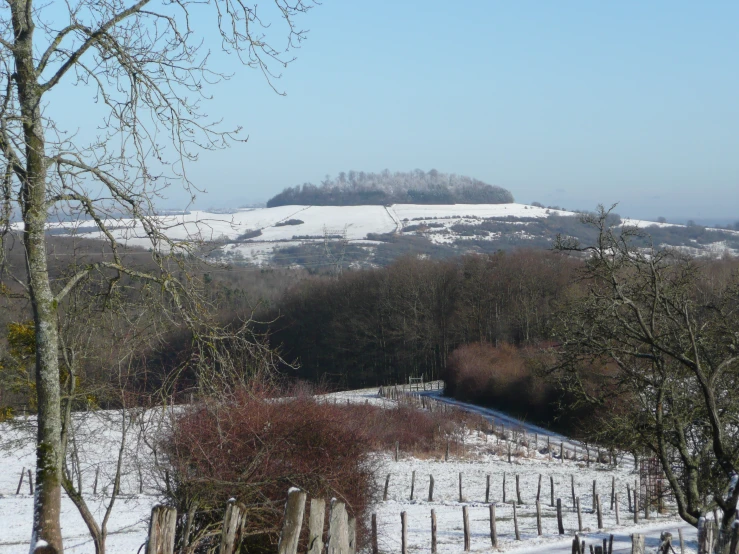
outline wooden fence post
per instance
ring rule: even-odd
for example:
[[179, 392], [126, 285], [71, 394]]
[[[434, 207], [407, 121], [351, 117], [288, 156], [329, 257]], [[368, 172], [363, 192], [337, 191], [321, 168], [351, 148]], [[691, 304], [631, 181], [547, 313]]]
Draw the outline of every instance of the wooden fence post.
[[618, 492], [616, 492], [614, 498], [615, 496], [614, 508], [615, 506], [615, 511], [616, 525], [620, 525], [619, 503], [619, 496]]
[[392, 475], [388, 474], [386, 478], [385, 483], [383, 497], [383, 501], [387, 501], [388, 497], [388, 493], [390, 477]]
[[414, 499], [415, 480], [416, 476], [416, 470], [413, 470], [412, 473], [411, 489], [410, 494], [410, 500], [413, 501]]
[[34, 495], [33, 480], [33, 475], [31, 469], [27, 469], [28, 482], [29, 486], [29, 493], [32, 497]]
[[429, 485], [428, 502], [432, 502], [433, 500], [434, 486], [434, 480], [433, 475], [429, 475], [430, 481], [429, 480]]
[[609, 538], [608, 547], [607, 551], [608, 550], [607, 554], [613, 554], [613, 547], [614, 535], [610, 533]]
[[463, 506], [463, 521], [464, 543], [464, 551], [466, 552], [470, 551], [470, 536], [469, 515], [467, 506]]
[[344, 503], [332, 498], [330, 507], [329, 524], [326, 554], [344, 554], [348, 553], [349, 547], [348, 524], [348, 515]]
[[245, 505], [238, 503], [234, 500], [230, 500], [227, 505], [222, 527], [219, 554], [233, 554], [236, 548], [238, 537], [242, 524], [243, 516], [245, 512]]
[[176, 508], [161, 505], [157, 505], [152, 508], [151, 517], [146, 548], [146, 554], [173, 554], [174, 550], [175, 532], [177, 513]]
[[564, 463], [565, 457], [564, 444], [562, 441], [560, 444], [560, 454], [561, 462]]
[[578, 525], [578, 531], [581, 532], [583, 531], [582, 516], [581, 508], [580, 503], [580, 499], [581, 498], [577, 497], [576, 502], [577, 509]]
[[490, 534], [492, 546], [493, 548], [497, 548], [498, 544], [497, 535], [496, 523], [495, 504], [490, 504], [489, 508], [490, 518]]
[[632, 513], [632, 504], [631, 489], [629, 484], [627, 482], [627, 489], [628, 511]]
[[671, 544], [672, 538], [672, 534], [668, 532], [662, 532], [660, 536], [660, 545], [658, 551], [661, 554], [669, 554], [674, 551]]
[[542, 478], [542, 474], [539, 474], [537, 491], [536, 500], [539, 501], [540, 499], [541, 490]]
[[404, 510], [401, 514], [401, 554], [407, 554], [407, 514]]
[[20, 474], [20, 477], [16, 492], [17, 496], [20, 492], [24, 479], [26, 469], [24, 466]]
[[464, 502], [463, 497], [463, 473], [459, 471], [459, 501], [460, 503]]
[[437, 524], [435, 511], [433, 508], [431, 511], [431, 531], [432, 535], [431, 544], [431, 550], [432, 554], [436, 554], [437, 550]]
[[551, 437], [549, 436], [547, 436], [547, 448], [548, 458], [551, 462], [552, 457], [551, 454]]
[[506, 504], [506, 474], [504, 471], [503, 475], [502, 488], [502, 502]]
[[632, 545], [631, 554], [645, 554], [645, 536], [642, 534], [634, 534], [631, 536], [632, 540]]
[[644, 512], [645, 519], [648, 520], [650, 519], [650, 504], [651, 500], [649, 492], [649, 487], [645, 486]]
[[298, 488], [291, 488], [288, 492], [287, 501], [285, 505], [283, 526], [278, 545], [278, 554], [297, 554], [298, 542], [302, 525], [307, 494]]
[[485, 499], [485, 503], [489, 503], [490, 493], [490, 481], [491, 477], [489, 473], [486, 476], [486, 486]]
[[448, 461], [449, 457], [449, 440], [447, 439], [446, 443], [445, 460], [446, 461]]
[[[308, 542], [308, 554], [323, 554], [323, 536], [325, 517], [325, 499], [311, 499], [310, 503], [309, 525]], [[375, 514], [373, 514], [373, 522], [375, 518]]]
[[399, 458], [399, 441], [396, 441], [395, 444], [395, 462], [398, 462]]
[[596, 498], [598, 494], [597, 491], [597, 486], [595, 478], [593, 481], [592, 492], [592, 511], [595, 512], [597, 508], [596, 503]]
[[523, 503], [521, 496], [520, 487], [519, 477], [520, 477], [517, 473], [515, 476], [516, 483], [516, 487], [517, 501], [519, 505], [522, 505]]
[[601, 504], [601, 500], [599, 495], [596, 495], [596, 503], [597, 519], [598, 529], [602, 529], [603, 527], [602, 510]]
[[510, 464], [512, 463], [511, 452], [511, 441], [507, 442], [507, 455], [508, 463]]
[[537, 499], [536, 504], [536, 516], [537, 532], [538, 536], [542, 536], [542, 531], [541, 510], [541, 506], [539, 501]]
[[562, 505], [561, 500], [559, 497], [556, 504], [557, 506], [557, 510], [558, 530], [560, 535], [564, 535], [564, 529], [562, 515]]
[[550, 475], [550, 483], [551, 503], [551, 507], [555, 507], [555, 495], [554, 484], [554, 480], [552, 475]]
[[611, 492], [610, 505], [610, 509], [613, 510], [614, 509], [615, 495], [616, 494], [615, 489], [616, 488], [615, 481], [615, 476], [612, 476], [612, 485]]
[[572, 475], [571, 473], [571, 489], [572, 501], [573, 511], [575, 508], [575, 501], [576, 497], [575, 484], [574, 472]]
[[513, 516], [514, 526], [515, 538], [518, 542], [519, 541], [521, 540], [519, 530], [517, 516], [517, 507], [516, 503], [513, 503]]
[[[378, 554], [378, 550], [377, 527], [377, 520], [376, 515], [374, 512], [371, 517], [371, 544], [372, 554]], [[321, 554], [320, 552], [317, 554]]]
[[[682, 528], [678, 528], [679, 541], [680, 545], [680, 550], [681, 554], [685, 554], [685, 548], [682, 530]], [[731, 552], [731, 554], [735, 554], [735, 552]]]
[[633, 515], [634, 513], [633, 521], [634, 523], [638, 523], [639, 512], [638, 501], [638, 496], [636, 488], [635, 488], [633, 492], [633, 502], [634, 510]]

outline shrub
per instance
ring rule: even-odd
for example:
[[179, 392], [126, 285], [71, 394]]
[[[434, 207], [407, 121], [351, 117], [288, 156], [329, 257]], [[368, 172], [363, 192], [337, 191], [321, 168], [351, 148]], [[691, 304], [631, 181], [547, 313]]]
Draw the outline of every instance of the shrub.
[[[287, 392], [256, 384], [238, 391], [227, 401], [208, 400], [181, 413], [164, 445], [170, 464], [170, 478], [165, 494], [182, 515], [194, 505], [198, 506], [192, 522], [197, 532], [190, 538], [197, 542], [194, 552], [207, 552], [217, 544], [227, 501], [232, 497], [247, 506], [244, 552], [275, 551], [281, 528], [285, 498], [289, 487], [298, 487], [306, 491], [309, 497], [329, 499], [335, 497], [345, 501], [349, 512], [357, 518], [357, 542], [363, 545], [366, 535], [366, 510], [375, 492], [375, 452], [394, 449], [397, 441], [404, 453], [443, 455], [448, 440], [460, 443], [465, 427], [472, 428], [475, 416], [460, 411], [430, 412], [402, 403], [391, 409], [362, 404], [337, 404], [316, 399], [310, 386], [298, 384]], [[308, 538], [305, 525], [301, 552]]]
[[299, 219], [289, 219], [285, 221], [276, 222], [275, 227], [290, 226], [302, 225], [305, 222]]
[[276, 549], [287, 491], [291, 487], [298, 487], [306, 491], [310, 497], [343, 499], [359, 523], [370, 500], [373, 485], [370, 455], [371, 450], [366, 423], [351, 407], [316, 402], [311, 396], [303, 395], [286, 399], [271, 398], [273, 391], [258, 385], [240, 390], [227, 402], [208, 402], [185, 412], [179, 417], [165, 446], [171, 465], [170, 501], [183, 513], [196, 503], [195, 528], [200, 530], [198, 552], [205, 552], [216, 544], [225, 506], [231, 497], [247, 506], [244, 549], [251, 551], [272, 551]]
[[262, 231], [260, 229], [257, 229], [253, 230], [248, 230], [239, 236], [238, 236], [237, 240], [245, 240], [258, 237], [262, 235]]
[[507, 343], [503, 343], [496, 347], [488, 343], [474, 343], [458, 347], [449, 357], [444, 377], [448, 394], [459, 400], [480, 404], [515, 413], [539, 422], [551, 423], [555, 416], [556, 404], [556, 392], [553, 386], [545, 382], [543, 378], [535, 374], [532, 367], [533, 350], [521, 349]]

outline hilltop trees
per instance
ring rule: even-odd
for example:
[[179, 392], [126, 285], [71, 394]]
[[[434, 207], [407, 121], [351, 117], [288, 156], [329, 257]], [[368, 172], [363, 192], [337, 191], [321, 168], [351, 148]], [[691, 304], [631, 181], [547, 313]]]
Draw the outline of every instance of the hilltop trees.
[[[105, 277], [112, 292], [124, 277], [151, 285], [164, 293], [163, 313], [188, 325], [198, 336], [207, 337], [208, 352], [201, 352], [203, 358], [219, 355], [211, 349], [223, 336], [212, 327], [197, 281], [187, 277], [187, 262], [194, 242], [169, 240], [154, 215], [153, 201], [173, 182], [191, 190], [185, 168], [201, 149], [223, 148], [235, 139], [237, 128], [220, 128], [201, 111], [207, 85], [225, 77], [209, 69], [207, 52], [192, 26], [212, 20], [213, 32], [225, 51], [235, 53], [244, 64], [258, 69], [271, 81], [273, 64], [284, 65], [292, 59], [284, 53], [304, 37], [294, 18], [311, 7], [307, 2], [274, 0], [274, 15], [285, 23], [288, 37], [284, 47], [273, 46], [270, 37], [265, 36], [268, 20], [252, 6], [238, 0], [220, 0], [208, 6], [190, 2], [94, 0], [36, 4], [31, 0], [9, 0], [0, 11], [0, 75], [4, 81], [0, 95], [0, 156], [3, 162], [0, 186], [0, 256], [14, 244], [10, 218], [17, 212], [22, 216], [22, 244], [27, 270], [10, 277], [0, 257], [4, 293], [12, 283], [22, 286], [32, 308], [35, 345], [36, 391], [38, 403], [37, 471], [32, 547], [42, 538], [59, 554], [63, 549], [59, 520], [63, 458], [58, 325], [57, 310], [76, 285], [94, 273]], [[109, 250], [102, 260], [77, 266], [75, 273], [56, 283], [49, 278], [46, 234], [49, 215], [84, 218], [97, 227]], [[145, 271], [128, 264], [123, 256], [116, 228], [123, 217], [143, 225], [154, 268]], [[62, 110], [88, 111], [94, 106], [101, 118], [89, 129], [64, 129], [55, 118]], [[65, 98], [56, 93], [65, 87], [77, 87], [75, 95]], [[90, 105], [69, 105], [73, 101], [86, 102]]]
[[659, 460], [676, 498], [680, 517], [694, 525], [717, 505], [723, 510], [717, 552], [726, 552], [739, 498], [739, 432], [736, 424], [739, 414], [739, 279], [736, 273], [728, 274], [669, 250], [639, 249], [632, 244], [638, 232], [627, 229], [618, 231], [607, 224], [608, 211], [586, 218], [598, 231], [597, 244], [586, 249], [567, 241], [560, 241], [559, 250], [585, 252], [588, 256], [582, 271], [583, 289], [569, 299], [559, 316], [554, 334], [561, 340], [559, 371], [563, 384], [578, 397], [578, 404], [594, 407], [600, 421], [601, 438], [636, 451], [645, 451]]
[[491, 185], [470, 177], [441, 173], [434, 169], [428, 172], [418, 169], [411, 172], [402, 172], [390, 173], [387, 169], [378, 174], [352, 171], [347, 173], [341, 172], [335, 180], [327, 176], [319, 186], [309, 183], [294, 187], [288, 187], [267, 202], [267, 207], [273, 207], [292, 204], [301, 205], [382, 205], [397, 203], [426, 204], [453, 204], [457, 203], [480, 204], [491, 204], [510, 203], [514, 201], [510, 192], [503, 188]]

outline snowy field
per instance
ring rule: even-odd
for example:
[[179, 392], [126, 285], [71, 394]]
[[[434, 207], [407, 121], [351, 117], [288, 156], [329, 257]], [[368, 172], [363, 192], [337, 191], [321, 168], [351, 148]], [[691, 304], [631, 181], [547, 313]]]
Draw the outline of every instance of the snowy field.
[[[76, 414], [75, 425], [82, 488], [85, 499], [100, 523], [110, 502], [113, 479], [124, 430], [126, 435], [123, 452], [120, 492], [113, 505], [108, 525], [107, 551], [111, 554], [135, 554], [146, 538], [150, 510], [159, 500], [157, 492], [161, 487], [154, 472], [148, 469], [155, 465], [154, 456], [157, 438], [169, 420], [172, 411], [159, 409], [136, 413], [136, 418], [120, 418], [120, 412], [112, 411], [85, 412]], [[0, 424], [0, 522], [0, 554], [27, 553], [31, 530], [33, 498], [29, 490], [27, 473], [18, 496], [16, 492], [22, 470], [35, 467], [35, 451], [33, 446], [34, 422], [32, 417], [16, 425]], [[62, 503], [62, 529], [65, 542], [65, 552], [80, 553], [94, 553], [94, 547], [85, 525], [73, 503], [63, 494]], [[97, 492], [93, 494], [97, 477]]]
[[[201, 241], [213, 247], [212, 255], [238, 263], [265, 265], [280, 261], [283, 265], [296, 258], [284, 249], [305, 244], [323, 245], [325, 236], [332, 240], [340, 239], [371, 252], [379, 243], [368, 236], [395, 233], [406, 236], [422, 235], [434, 244], [452, 246], [459, 240], [493, 241], [512, 237], [524, 244], [528, 240], [540, 239], [540, 231], [530, 230], [531, 220], [554, 216], [579, 216], [573, 212], [516, 203], [503, 204], [420, 205], [411, 204], [348, 206], [308, 206], [294, 205], [269, 208], [252, 208], [236, 209], [229, 213], [215, 213], [197, 210], [175, 215], [159, 215], [157, 219], [165, 235], [173, 241]], [[128, 219], [111, 219], [105, 221], [112, 235], [123, 244], [148, 248], [153, 246], [141, 223]], [[687, 253], [714, 257], [727, 253], [738, 254], [726, 241], [727, 237], [739, 236], [739, 231], [707, 229], [718, 234], [714, 243], [680, 247]], [[59, 233], [65, 231], [85, 238], [104, 239], [104, 235], [89, 221], [60, 221], [50, 223], [49, 227]], [[684, 227], [680, 225], [624, 218], [623, 225], [645, 228], [650, 226], [667, 227]], [[479, 227], [496, 220], [516, 227], [516, 231], [495, 232], [481, 231]], [[456, 225], [463, 225], [467, 230], [462, 233]]]
[[[626, 457], [618, 468], [592, 462], [588, 468], [579, 447], [579, 461], [558, 459], [558, 448], [551, 460], [546, 449], [546, 432], [490, 410], [473, 408], [480, 416], [495, 417], [498, 426], [504, 422], [509, 430], [526, 428], [530, 447], [515, 446], [511, 464], [507, 460], [507, 441], [472, 429], [467, 432], [464, 452], [451, 448], [449, 460], [413, 458], [401, 452], [397, 463], [390, 454], [382, 454], [376, 479], [381, 488], [389, 474], [388, 501], [378, 500], [372, 508], [378, 520], [378, 542], [382, 553], [400, 552], [401, 512], [407, 512], [409, 549], [413, 552], [430, 551], [430, 510], [436, 511], [440, 554], [463, 552], [462, 506], [469, 508], [472, 552], [492, 552], [489, 531], [489, 509], [485, 501], [486, 481], [490, 475], [490, 500], [495, 503], [500, 550], [515, 552], [569, 552], [573, 533], [578, 529], [577, 515], [572, 506], [571, 480], [574, 475], [576, 495], [580, 497], [585, 541], [592, 542], [614, 533], [614, 551], [624, 551], [634, 530], [633, 515], [627, 510], [626, 485], [638, 478]], [[110, 554], [134, 554], [145, 541], [151, 507], [158, 502], [161, 486], [155, 474], [144, 470], [155, 462], [156, 437], [166, 428], [172, 410], [156, 409], [141, 414], [125, 427], [127, 442], [123, 455], [124, 467], [121, 491], [110, 516], [107, 550]], [[0, 454], [0, 519], [0, 554], [26, 552], [31, 529], [32, 499], [25, 480], [19, 495], [15, 494], [21, 470], [35, 466], [29, 424], [25, 430], [1, 424], [0, 433], [3, 448]], [[83, 491], [100, 522], [110, 497], [110, 484], [124, 426], [116, 412], [93, 412], [78, 414], [76, 423]], [[85, 527], [70, 500], [63, 498], [62, 522], [66, 552], [91, 553], [95, 551]], [[648, 545], [656, 546], [660, 531], [667, 530], [677, 537], [677, 528], [682, 526], [689, 553], [695, 550], [695, 531], [673, 516], [652, 514], [652, 519], [644, 523], [642, 512], [637, 532], [648, 532]], [[375, 388], [324, 395], [322, 401], [362, 403], [391, 407], [394, 401], [379, 397]], [[550, 477], [554, 479], [555, 497], [562, 499], [566, 537], [558, 536], [555, 509], [550, 506]], [[603, 508], [604, 529], [599, 533], [592, 505], [592, 480], [596, 481]], [[522, 541], [514, 540], [512, 501], [516, 500], [515, 475], [519, 475], [522, 504], [516, 508]], [[619, 494], [621, 525], [617, 525], [609, 502], [613, 477]], [[535, 504], [540, 474], [543, 536], [536, 536]], [[428, 502], [429, 475], [434, 477], [434, 499]], [[410, 499], [412, 472], [416, 472], [414, 499]], [[459, 500], [459, 477], [462, 472], [463, 500]], [[563, 438], [550, 433], [553, 448]], [[533, 447], [534, 432], [539, 435], [539, 449]], [[578, 443], [567, 442], [568, 456]], [[503, 476], [506, 480], [506, 504], [503, 500]], [[98, 478], [97, 494], [92, 494], [96, 474]]]

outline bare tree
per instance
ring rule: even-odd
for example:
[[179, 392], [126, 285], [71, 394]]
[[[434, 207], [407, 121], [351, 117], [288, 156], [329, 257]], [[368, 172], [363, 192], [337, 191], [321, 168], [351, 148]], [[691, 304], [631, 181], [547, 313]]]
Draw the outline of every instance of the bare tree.
[[636, 229], [609, 226], [607, 211], [601, 207], [598, 214], [584, 219], [599, 230], [595, 245], [584, 247], [560, 238], [558, 248], [563, 251], [575, 251], [587, 254], [582, 277], [583, 292], [574, 294], [561, 313], [556, 332], [560, 340], [560, 376], [581, 402], [593, 408], [600, 421], [601, 438], [606, 437], [619, 446], [642, 451], [658, 459], [675, 496], [679, 515], [687, 522], [697, 526], [701, 518], [718, 506], [723, 512], [716, 552], [727, 552], [739, 496], [737, 465], [739, 457], [739, 340], [739, 280], [736, 275], [728, 279], [711, 278], [710, 268], [670, 250], [636, 248], [632, 240], [643, 235]]
[[[194, 242], [169, 239], [154, 209], [155, 199], [173, 182], [195, 192], [187, 177], [186, 164], [196, 159], [199, 150], [224, 148], [236, 137], [237, 128], [225, 129], [208, 119], [200, 107], [209, 85], [226, 77], [208, 69], [208, 54], [191, 24], [211, 19], [224, 51], [235, 54], [243, 64], [261, 70], [272, 87], [278, 75], [272, 68], [286, 65], [305, 34], [296, 25], [296, 18], [312, 6], [305, 0], [274, 0], [265, 14], [240, 0], [215, 0], [208, 2], [137, 0], [83, 0], [35, 5], [32, 0], [9, 0], [0, 13], [0, 72], [4, 81], [0, 101], [0, 150], [3, 159], [0, 222], [3, 241], [10, 235], [13, 212], [20, 212], [27, 273], [22, 277], [3, 274], [3, 279], [14, 279], [23, 286], [33, 309], [38, 407], [37, 470], [32, 547], [43, 538], [56, 553], [63, 550], [59, 519], [62, 481], [63, 454], [57, 309], [71, 290], [91, 271], [105, 271], [112, 291], [125, 275], [155, 284], [169, 295], [171, 313], [183, 318], [192, 329], [202, 328], [208, 317], [183, 264], [196, 246]], [[60, 283], [50, 281], [45, 235], [51, 214], [83, 217], [96, 226], [110, 248], [109, 256], [83, 267]], [[59, 97], [51, 94], [60, 86], [75, 86], [92, 92], [92, 101], [104, 109], [103, 121], [89, 141], [60, 127], [53, 116]], [[144, 271], [129, 265], [121, 254], [121, 225], [148, 241], [156, 268]], [[278, 48], [268, 30], [268, 18], [279, 18], [286, 27], [287, 41]]]

